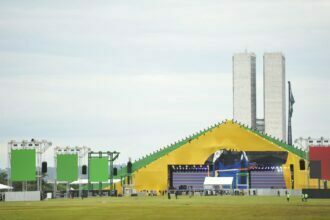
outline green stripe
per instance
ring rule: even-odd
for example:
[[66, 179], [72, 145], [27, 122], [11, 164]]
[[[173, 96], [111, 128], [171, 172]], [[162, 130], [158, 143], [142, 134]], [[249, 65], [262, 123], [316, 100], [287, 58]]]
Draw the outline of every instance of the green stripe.
[[[184, 145], [190, 141], [192, 141], [204, 134], [208, 132], [216, 127], [220, 127], [221, 123], [218, 123], [214, 125], [197, 133], [173, 144], [157, 151], [138, 160], [133, 162], [132, 167], [132, 171], [134, 172], [138, 170], [143, 167], [144, 167], [153, 162], [166, 155]], [[127, 175], [127, 170], [126, 166], [118, 170], [118, 171], [116, 178], [128, 176]]]
[[300, 149], [292, 145], [289, 145], [279, 140], [269, 136], [257, 130], [254, 130], [250, 128], [243, 125], [239, 125], [243, 128], [256, 134], [265, 139], [290, 152], [304, 159], [307, 159], [307, 152]]

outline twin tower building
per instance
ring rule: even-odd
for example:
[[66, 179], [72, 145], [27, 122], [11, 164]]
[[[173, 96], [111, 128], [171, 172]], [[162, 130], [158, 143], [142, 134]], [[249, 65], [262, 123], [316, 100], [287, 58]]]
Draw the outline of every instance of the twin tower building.
[[263, 57], [263, 94], [264, 114], [264, 118], [260, 119], [257, 119], [256, 108], [256, 55], [253, 53], [244, 52], [246, 53], [238, 53], [233, 55], [233, 116], [234, 120], [247, 125], [252, 128], [262, 131], [283, 141], [286, 141], [286, 116], [285, 87], [286, 83], [285, 78], [285, 58], [282, 53], [265, 53]]

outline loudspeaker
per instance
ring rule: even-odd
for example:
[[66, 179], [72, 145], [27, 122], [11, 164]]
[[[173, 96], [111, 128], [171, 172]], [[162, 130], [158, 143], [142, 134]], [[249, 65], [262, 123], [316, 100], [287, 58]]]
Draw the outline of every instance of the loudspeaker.
[[127, 173], [131, 174], [132, 172], [132, 164], [130, 160], [127, 164]]
[[117, 176], [117, 168], [115, 166], [113, 169], [113, 176]]
[[88, 166], [84, 165], [82, 167], [82, 174], [85, 175], [87, 174], [87, 167]]
[[305, 162], [302, 158], [299, 162], [300, 166], [300, 170], [305, 170]]
[[47, 162], [42, 162], [42, 173], [47, 173]]

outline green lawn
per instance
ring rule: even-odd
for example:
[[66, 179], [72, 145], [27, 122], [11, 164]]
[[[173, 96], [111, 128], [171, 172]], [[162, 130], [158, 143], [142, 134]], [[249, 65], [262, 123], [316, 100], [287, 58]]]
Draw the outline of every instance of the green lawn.
[[285, 197], [256, 197], [240, 196], [195, 197], [191, 198], [182, 196], [177, 199], [168, 200], [167, 197], [143, 197], [115, 198], [105, 197], [101, 198], [73, 199], [61, 199], [38, 202], [0, 202], [0, 219], [8, 220], [13, 219], [44, 219], [49, 220], [54, 219], [59, 220], [72, 219], [76, 220], [89, 219], [154, 219], [158, 220], [165, 219], [263, 219], [330, 219], [330, 200], [311, 199], [306, 203], [302, 203], [299, 197], [292, 197], [289, 203], [285, 200]]

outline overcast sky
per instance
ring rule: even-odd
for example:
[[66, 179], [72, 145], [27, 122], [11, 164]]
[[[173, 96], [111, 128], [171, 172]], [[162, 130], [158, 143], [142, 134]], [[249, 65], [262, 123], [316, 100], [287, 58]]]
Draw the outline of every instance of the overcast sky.
[[87, 145], [94, 149], [115, 150], [122, 152], [118, 162], [126, 162], [130, 156], [134, 159], [225, 119], [232, 119], [232, 54], [248, 50], [257, 54], [258, 117], [263, 117], [262, 100], [262, 57], [264, 52], [282, 51], [286, 58], [286, 78], [292, 82], [295, 101], [293, 120], [293, 137], [330, 137], [330, 91], [330, 1], [279, 0], [275, 1], [255, 0], [216, 1], [206, 0], [180, 0], [56, 1], [43, 1], [0, 1], [0, 169], [6, 165], [6, 143], [13, 138], [17, 140], [34, 138], [51, 140], [54, 145], [65, 146]]

